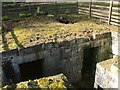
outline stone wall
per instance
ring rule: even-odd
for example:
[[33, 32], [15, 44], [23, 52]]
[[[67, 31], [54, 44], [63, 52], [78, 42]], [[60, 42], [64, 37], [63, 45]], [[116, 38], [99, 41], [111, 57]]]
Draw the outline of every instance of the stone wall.
[[112, 59], [109, 59], [105, 61], [98, 63], [97, 62], [96, 69], [95, 80], [94, 84], [94, 88], [98, 89], [97, 88], [99, 87], [104, 88], [102, 89], [107, 88], [108, 88], [120, 90], [120, 88], [118, 84], [120, 84], [117, 82], [120, 82], [119, 67], [118, 69], [119, 65], [116, 65], [116, 67], [114, 66], [115, 62], [119, 63], [120, 59], [120, 46], [119, 48], [120, 42], [120, 32], [114, 32], [116, 31], [112, 32], [111, 37], [112, 35], [112, 54], [114, 55]]
[[[113, 67], [115, 62], [118, 62], [120, 60], [120, 56], [119, 58], [117, 57], [115, 58], [109, 59], [105, 61], [98, 63], [97, 62], [96, 73], [95, 77], [94, 88], [96, 88], [97, 90], [98, 86], [104, 89], [105, 88], [109, 88], [107, 89], [111, 88], [110, 89], [120, 90], [120, 88], [118, 84], [120, 83], [118, 83], [120, 80], [120, 75], [118, 74], [119, 72], [117, 71], [119, 70], [116, 65], [116, 68], [118, 69], [114, 69]], [[115, 70], [112, 70], [113, 69]]]
[[[80, 38], [68, 41], [58, 42], [45, 43], [43, 44], [32, 46], [26, 48], [16, 49], [11, 50], [2, 52], [2, 58], [3, 62], [9, 60], [11, 60], [14, 71], [16, 78], [15, 76], [16, 81], [21, 81], [21, 79], [19, 65], [20, 64], [27, 62], [44, 59], [43, 67], [44, 71], [44, 76], [54, 75], [60, 73], [64, 73], [65, 75], [71, 83], [80, 83], [81, 77], [82, 77], [81, 74], [83, 59], [83, 53], [85, 48], [87, 48], [100, 47], [99, 54], [99, 61], [107, 59], [111, 57], [112, 50], [111, 49], [111, 33], [109, 32], [106, 33], [98, 34], [94, 36], [94, 37], [90, 39], [91, 38]], [[3, 79], [3, 83], [5, 83], [4, 80], [6, 79]], [[5, 78], [4, 76], [3, 78]]]
[[120, 32], [112, 32], [112, 51], [114, 55], [119, 55], [120, 57]]

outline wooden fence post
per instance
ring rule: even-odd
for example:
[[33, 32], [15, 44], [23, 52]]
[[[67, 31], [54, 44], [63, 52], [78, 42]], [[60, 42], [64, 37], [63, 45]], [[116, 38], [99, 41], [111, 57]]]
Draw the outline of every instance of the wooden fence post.
[[55, 9], [56, 13], [56, 17], [58, 13], [57, 2], [57, 0], [55, 1], [55, 5], [56, 11]]
[[40, 7], [38, 5], [37, 9], [37, 13], [41, 12], [40, 11]]
[[77, 0], [76, 4], [77, 2], [77, 9], [76, 7], [77, 10], [77, 14], [79, 14], [79, 8], [78, 4], [79, 4], [78, 0]]
[[31, 3], [29, 1], [28, 6], [30, 15], [31, 13], [32, 15], [31, 8]]
[[112, 12], [113, 1], [111, 0], [110, 4], [109, 13], [108, 21], [108, 25], [110, 25]]
[[89, 16], [91, 19], [91, 12], [92, 0], [90, 0], [89, 7]]

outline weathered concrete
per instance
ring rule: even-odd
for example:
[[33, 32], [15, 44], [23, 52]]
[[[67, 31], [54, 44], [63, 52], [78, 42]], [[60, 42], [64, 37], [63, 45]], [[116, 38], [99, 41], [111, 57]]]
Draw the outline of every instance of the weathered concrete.
[[70, 89], [74, 90], [74, 88], [63, 74], [59, 74], [57, 75], [46, 77], [41, 78], [33, 80], [26, 81], [17, 83], [18, 84], [7, 85], [1, 88], [1, 89], [5, 90], [3, 89], [7, 90], [5, 89], [10, 89], [14, 90], [19, 88], [22, 89], [22, 88], [30, 90], [28, 89], [40, 89], [38, 90], [45, 89], [51, 89], [49, 90], [53, 89], [57, 90], [55, 89], [64, 89], [62, 90]]
[[120, 56], [120, 32], [112, 32], [111, 36], [112, 34], [112, 50], [113, 54], [118, 55]]
[[[110, 88], [114, 89], [112, 88], [119, 90], [120, 90], [120, 87], [118, 85], [120, 81], [120, 69], [119, 71], [120, 68], [118, 68], [119, 65], [115, 66], [113, 65], [117, 63], [118, 65], [118, 61], [120, 64], [120, 58], [116, 57], [116, 58], [111, 59], [98, 63], [96, 69], [96, 73], [94, 87], [97, 88], [99, 87], [97, 86], [99, 86], [104, 89], [105, 88]], [[113, 68], [114, 67], [116, 68]], [[117, 71], [116, 69], [117, 68]]]
[[[112, 51], [111, 46], [112, 48], [111, 33], [109, 32], [105, 32], [107, 33], [96, 34], [98, 35], [93, 35], [92, 39], [85, 37], [87, 38], [79, 38], [72, 40], [60, 42], [43, 43], [43, 44], [33, 46], [25, 48], [20, 49], [16, 49], [8, 51], [6, 51], [2, 52], [2, 56], [3, 62], [10, 59], [11, 60], [14, 71], [16, 81], [21, 81], [21, 79], [19, 65], [20, 64], [27, 62], [31, 62], [32, 61], [44, 59], [43, 67], [44, 71], [44, 76], [55, 75], [53, 74], [63, 73], [67, 76], [68, 80], [72, 83], [80, 83], [81, 77], [81, 73], [83, 62], [83, 55], [84, 49], [88, 48], [99, 47], [100, 47], [99, 54], [99, 58], [98, 62], [103, 60], [108, 59], [112, 57], [111, 55]], [[3, 83], [5, 83], [4, 80]]]

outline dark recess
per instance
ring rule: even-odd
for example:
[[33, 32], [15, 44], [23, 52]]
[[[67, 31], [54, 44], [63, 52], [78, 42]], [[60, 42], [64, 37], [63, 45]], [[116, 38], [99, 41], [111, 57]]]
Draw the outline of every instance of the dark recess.
[[83, 61], [82, 76], [82, 81], [86, 84], [84, 85], [89, 85], [87, 86], [93, 88], [94, 81], [96, 68], [96, 65], [99, 59], [99, 47], [95, 47], [93, 48], [88, 48], [84, 49], [84, 51], [83, 55], [84, 53], [83, 57]]
[[22, 64], [19, 65], [20, 69], [21, 77], [21, 81], [32, 80], [40, 78], [44, 77], [43, 76], [43, 61], [45, 60], [41, 59], [43, 60], [38, 60], [29, 62]]

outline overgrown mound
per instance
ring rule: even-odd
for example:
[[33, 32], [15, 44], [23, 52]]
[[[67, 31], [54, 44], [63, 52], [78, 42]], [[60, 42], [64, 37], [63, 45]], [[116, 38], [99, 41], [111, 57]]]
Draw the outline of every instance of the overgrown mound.
[[62, 89], [67, 90], [68, 88], [72, 88], [71, 84], [69, 83], [67, 79], [63, 74], [59, 74], [59, 75], [52, 76], [41, 78], [39, 79], [26, 81], [11, 85], [7, 85], [2, 88], [3, 90], [6, 89], [10, 89], [15, 90], [19, 88], [28, 89], [29, 90], [37, 88], [38, 89], [42, 89], [53, 90], [53, 89], [57, 90]]

